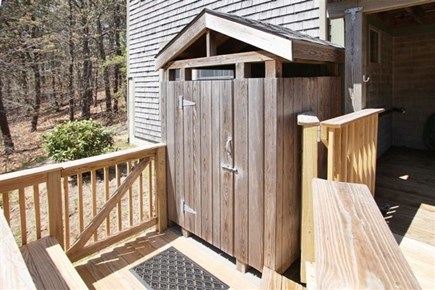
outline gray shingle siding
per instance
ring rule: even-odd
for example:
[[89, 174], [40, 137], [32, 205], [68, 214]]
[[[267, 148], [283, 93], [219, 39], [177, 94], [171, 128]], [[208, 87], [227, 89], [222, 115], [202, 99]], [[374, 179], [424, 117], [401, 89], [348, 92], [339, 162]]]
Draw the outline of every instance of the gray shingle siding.
[[134, 126], [134, 137], [138, 139], [159, 142], [161, 137], [161, 130], [159, 118], [159, 74], [154, 69], [154, 58], [158, 51], [198, 14], [205, 8], [227, 13], [233, 13], [240, 16], [284, 26], [307, 34], [315, 37], [319, 36], [319, 0], [183, 0], [129, 0], [128, 13], [128, 75], [134, 82], [134, 96], [128, 96], [134, 99], [134, 117], [129, 126]]

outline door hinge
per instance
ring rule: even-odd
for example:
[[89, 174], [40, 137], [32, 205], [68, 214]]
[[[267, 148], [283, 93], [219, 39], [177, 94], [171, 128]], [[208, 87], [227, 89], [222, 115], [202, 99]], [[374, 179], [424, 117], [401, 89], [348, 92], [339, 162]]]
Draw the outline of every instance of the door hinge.
[[229, 165], [221, 164], [221, 168], [225, 170], [233, 173], [238, 174], [238, 169]]
[[183, 107], [190, 106], [195, 106], [196, 104], [197, 103], [187, 100], [186, 101], [182, 95], [181, 94], [178, 98], [178, 108], [182, 110], [183, 109], [185, 108]]
[[184, 200], [181, 200], [181, 211], [184, 213], [190, 213], [195, 215], [198, 213], [195, 210], [188, 206]]

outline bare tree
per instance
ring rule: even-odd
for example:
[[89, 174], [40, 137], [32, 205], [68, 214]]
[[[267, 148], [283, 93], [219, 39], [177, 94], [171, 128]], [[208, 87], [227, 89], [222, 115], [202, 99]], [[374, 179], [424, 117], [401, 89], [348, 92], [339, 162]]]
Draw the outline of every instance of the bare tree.
[[3, 102], [3, 86], [2, 77], [0, 74], [0, 127], [2, 134], [4, 147], [7, 154], [13, 153], [14, 149], [14, 143], [13, 143], [8, 121], [6, 114], [5, 108]]

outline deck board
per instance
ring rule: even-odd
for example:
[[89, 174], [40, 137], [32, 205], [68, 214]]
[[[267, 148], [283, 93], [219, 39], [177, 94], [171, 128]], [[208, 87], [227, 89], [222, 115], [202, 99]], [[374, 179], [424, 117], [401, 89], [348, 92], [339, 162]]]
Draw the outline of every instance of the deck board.
[[144, 235], [131, 240], [123, 244], [107, 249], [98, 255], [86, 260], [80, 262], [76, 264], [76, 268], [82, 278], [90, 289], [107, 289], [111, 288], [128, 289], [145, 289], [142, 283], [130, 270], [130, 269], [148, 259], [172, 246], [187, 256], [192, 260], [228, 285], [233, 289], [258, 289], [260, 282], [260, 278], [250, 273], [244, 274], [236, 270], [236, 266], [233, 261], [228, 260], [225, 256], [218, 253], [211, 249], [204, 243], [195, 238], [185, 238], [170, 228], [163, 234], [159, 234], [155, 232], [149, 232]]
[[423, 289], [435, 289], [435, 152], [430, 152], [393, 147], [378, 160], [375, 200], [380, 207], [388, 204], [391, 208], [386, 217], [387, 222], [408, 262]]

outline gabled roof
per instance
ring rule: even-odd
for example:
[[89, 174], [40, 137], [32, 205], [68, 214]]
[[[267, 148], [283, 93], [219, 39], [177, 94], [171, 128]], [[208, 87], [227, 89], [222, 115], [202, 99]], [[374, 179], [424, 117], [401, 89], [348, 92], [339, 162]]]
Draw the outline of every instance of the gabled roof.
[[156, 69], [162, 68], [169, 62], [173, 60], [190, 45], [203, 35], [208, 29], [246, 43], [284, 59], [290, 61], [300, 60], [309, 61], [318, 61], [342, 63], [344, 60], [344, 52], [343, 48], [329, 42], [300, 33], [284, 27], [242, 17], [231, 14], [205, 9], [197, 16], [185, 27], [169, 42], [162, 48], [156, 56]]

